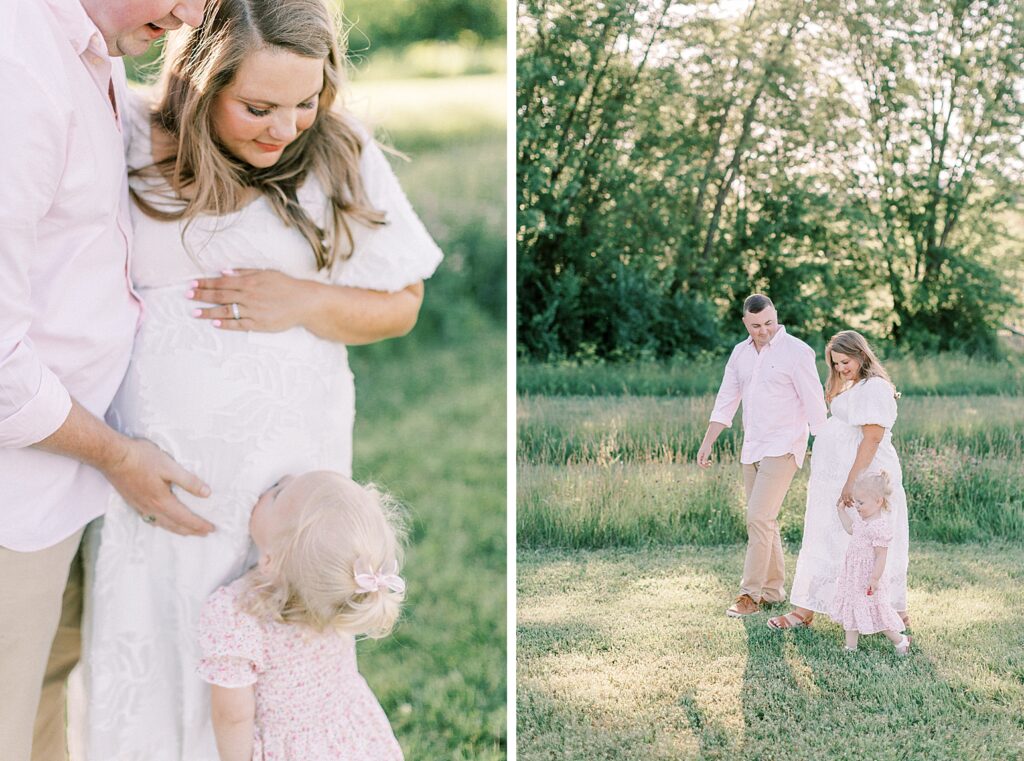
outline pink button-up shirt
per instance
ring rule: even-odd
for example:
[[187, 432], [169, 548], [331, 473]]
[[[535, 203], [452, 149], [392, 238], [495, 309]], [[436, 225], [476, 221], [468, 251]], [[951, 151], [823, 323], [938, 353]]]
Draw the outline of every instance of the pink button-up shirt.
[[828, 417], [822, 385], [817, 372], [814, 351], [804, 342], [788, 334], [783, 326], [779, 326], [775, 337], [758, 353], [751, 338], [736, 345], [728, 361], [710, 420], [730, 427], [738, 406], [742, 401], [744, 438], [741, 453], [741, 463], [753, 464], [765, 457], [794, 454], [798, 467], [802, 466], [807, 447], [808, 432], [815, 434]]
[[77, 0], [7, 0], [0, 29], [0, 243], [0, 546], [21, 551], [42, 549], [63, 540], [104, 510], [112, 489], [100, 473], [76, 461], [29, 447], [59, 429], [69, 413], [72, 398], [102, 418], [125, 372], [141, 309], [128, 280], [128, 255], [131, 235], [123, 141], [119, 120], [110, 98], [111, 81], [117, 93], [125, 90], [123, 63], [110, 58], [100, 33]]

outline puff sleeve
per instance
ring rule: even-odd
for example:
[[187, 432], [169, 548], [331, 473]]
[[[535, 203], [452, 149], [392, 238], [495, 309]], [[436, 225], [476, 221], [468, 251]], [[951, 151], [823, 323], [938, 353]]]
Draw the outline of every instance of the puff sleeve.
[[264, 667], [264, 663], [261, 628], [255, 618], [239, 609], [237, 588], [231, 586], [218, 589], [207, 600], [200, 614], [199, 641], [202, 656], [196, 671], [205, 682], [228, 688], [235, 688], [254, 684]]
[[872, 547], [888, 547], [892, 541], [893, 537], [893, 530], [890, 522], [887, 518], [883, 517], [871, 523], [871, 543]]
[[848, 422], [852, 425], [860, 426], [867, 425], [878, 425], [890, 430], [895, 423], [897, 416], [897, 406], [892, 386], [882, 378], [870, 378], [858, 387], [851, 390], [849, 400], [849, 413]]
[[441, 251], [410, 204], [382, 150], [367, 132], [361, 135], [364, 145], [361, 158], [361, 174], [366, 192], [373, 207], [386, 213], [386, 225], [370, 227], [354, 219], [350, 223], [354, 247], [353, 255], [336, 266], [331, 278], [334, 284], [380, 291], [397, 292], [432, 275], [443, 258]]

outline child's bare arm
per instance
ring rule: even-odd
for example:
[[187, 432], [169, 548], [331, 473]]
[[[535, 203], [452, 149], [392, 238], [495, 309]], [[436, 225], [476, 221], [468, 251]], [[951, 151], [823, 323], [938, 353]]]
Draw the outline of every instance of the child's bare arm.
[[228, 688], [211, 684], [211, 716], [217, 745], [221, 761], [252, 761], [255, 712], [255, 685], [236, 688]]
[[847, 534], [852, 534], [852, 520], [847, 513], [846, 508], [841, 502], [837, 506], [838, 515], [843, 527]]
[[869, 581], [869, 590], [873, 590], [878, 584], [884, 571], [887, 555], [887, 547], [874, 547], [874, 566]]

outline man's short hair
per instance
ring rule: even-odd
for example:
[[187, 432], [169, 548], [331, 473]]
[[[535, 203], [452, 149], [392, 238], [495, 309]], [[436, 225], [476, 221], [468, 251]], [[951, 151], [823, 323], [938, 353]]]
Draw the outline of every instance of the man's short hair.
[[744, 301], [743, 310], [743, 314], [757, 314], [770, 307], [774, 309], [774, 304], [767, 296], [760, 294], [753, 294]]

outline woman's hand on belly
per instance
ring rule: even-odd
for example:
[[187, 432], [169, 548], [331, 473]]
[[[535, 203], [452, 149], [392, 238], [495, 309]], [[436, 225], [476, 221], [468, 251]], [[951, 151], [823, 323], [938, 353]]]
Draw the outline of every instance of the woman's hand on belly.
[[275, 270], [226, 270], [224, 277], [204, 279], [192, 282], [188, 298], [216, 306], [196, 309], [193, 315], [200, 319], [212, 320], [215, 327], [232, 330], [267, 332], [280, 332], [301, 325], [304, 318], [304, 305], [308, 300], [310, 287], [316, 285], [313, 281], [297, 279]]
[[424, 292], [423, 282], [417, 282], [397, 292], [384, 292], [295, 278], [273, 270], [238, 269], [219, 277], [194, 281], [188, 295], [190, 299], [217, 305], [195, 310], [194, 317], [213, 321], [214, 327], [231, 330], [277, 332], [300, 326], [319, 338], [349, 345], [360, 345], [405, 335], [416, 323]]

